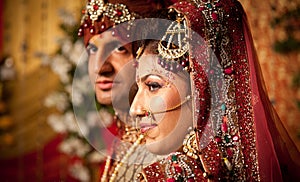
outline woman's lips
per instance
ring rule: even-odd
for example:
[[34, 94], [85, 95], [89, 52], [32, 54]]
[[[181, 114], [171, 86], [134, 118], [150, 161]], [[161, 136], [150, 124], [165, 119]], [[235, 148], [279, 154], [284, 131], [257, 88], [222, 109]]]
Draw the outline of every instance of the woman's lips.
[[156, 126], [157, 128], [157, 124], [142, 124], [141, 123], [140, 128], [141, 133], [145, 133], [151, 129], [155, 128]]

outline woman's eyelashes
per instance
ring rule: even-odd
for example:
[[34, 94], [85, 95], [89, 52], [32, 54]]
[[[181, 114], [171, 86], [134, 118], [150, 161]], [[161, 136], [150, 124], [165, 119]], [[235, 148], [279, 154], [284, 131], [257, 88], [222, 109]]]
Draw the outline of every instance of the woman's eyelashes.
[[149, 91], [153, 92], [158, 90], [163, 87], [163, 85], [159, 83], [154, 81], [155, 82], [151, 81], [147, 81], [149, 82], [145, 82], [145, 84], [148, 88]]

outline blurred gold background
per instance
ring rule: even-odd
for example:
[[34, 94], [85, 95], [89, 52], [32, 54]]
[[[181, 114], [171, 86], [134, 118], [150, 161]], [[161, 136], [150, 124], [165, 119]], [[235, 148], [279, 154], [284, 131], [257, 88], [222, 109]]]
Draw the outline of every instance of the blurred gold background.
[[56, 89], [59, 83], [57, 76], [53, 73], [49, 67], [42, 66], [41, 59], [36, 56], [39, 51], [49, 55], [57, 50], [57, 39], [63, 36], [63, 31], [59, 28], [61, 21], [58, 10], [62, 8], [72, 13], [80, 22], [81, 10], [86, 1], [76, 0], [16, 0], [6, 0], [3, 2], [3, 28], [1, 58], [8, 55], [12, 57], [14, 62], [15, 77], [12, 81], [8, 81], [5, 85], [7, 91], [6, 98], [4, 98], [11, 120], [0, 120], [0, 126], [4, 127], [1, 133], [0, 138], [1, 147], [0, 148], [1, 158], [12, 157], [43, 147], [44, 144], [50, 140], [56, 135], [46, 121], [48, 115], [51, 111], [43, 106], [44, 98], [51, 92]]

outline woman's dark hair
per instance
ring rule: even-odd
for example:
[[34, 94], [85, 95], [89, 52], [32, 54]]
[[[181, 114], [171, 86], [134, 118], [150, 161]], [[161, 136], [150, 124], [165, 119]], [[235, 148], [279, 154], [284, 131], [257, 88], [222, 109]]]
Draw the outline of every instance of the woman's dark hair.
[[168, 27], [170, 26], [171, 22], [175, 20], [169, 12], [171, 10], [167, 9], [161, 9], [156, 11], [155, 11], [148, 15], [148, 18], [145, 18], [146, 21], [138, 22], [135, 26], [134, 31], [132, 31], [133, 36], [137, 41], [133, 42], [132, 48], [133, 56], [136, 57], [136, 53], [139, 47], [146, 47], [152, 42], [157, 42], [163, 38]]

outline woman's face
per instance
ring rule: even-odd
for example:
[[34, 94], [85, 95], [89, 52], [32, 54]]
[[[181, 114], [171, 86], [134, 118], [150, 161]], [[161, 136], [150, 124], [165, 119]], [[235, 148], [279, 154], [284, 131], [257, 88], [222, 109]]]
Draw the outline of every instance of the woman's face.
[[190, 91], [189, 76], [187, 72], [182, 71], [175, 74], [175, 73], [168, 71], [163, 68], [157, 63], [158, 55], [147, 53], [147, 49], [146, 51], [139, 60], [139, 65], [137, 69], [137, 80], [138, 90], [130, 109], [130, 113], [132, 116], [137, 118], [137, 124], [140, 128], [141, 132], [144, 133], [146, 141], [146, 146], [150, 152], [157, 154], [162, 155], [178, 150], [181, 146], [188, 129], [192, 124], [191, 102], [186, 100], [185, 98], [190, 95]]

